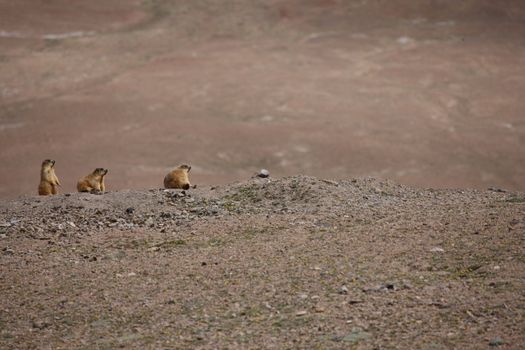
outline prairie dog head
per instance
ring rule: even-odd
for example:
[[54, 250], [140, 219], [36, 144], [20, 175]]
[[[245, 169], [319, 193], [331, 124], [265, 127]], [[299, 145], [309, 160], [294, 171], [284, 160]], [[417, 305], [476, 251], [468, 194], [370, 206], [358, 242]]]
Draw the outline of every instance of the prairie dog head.
[[53, 169], [55, 164], [55, 160], [54, 160], [47, 159], [42, 162], [42, 166], [41, 167], [43, 172], [48, 172]]
[[102, 177], [106, 175], [108, 173], [108, 169], [101, 168], [97, 168], [93, 171], [93, 175]]
[[189, 173], [191, 169], [191, 166], [184, 164], [181, 165], [177, 168], [183, 170], [184, 170]]

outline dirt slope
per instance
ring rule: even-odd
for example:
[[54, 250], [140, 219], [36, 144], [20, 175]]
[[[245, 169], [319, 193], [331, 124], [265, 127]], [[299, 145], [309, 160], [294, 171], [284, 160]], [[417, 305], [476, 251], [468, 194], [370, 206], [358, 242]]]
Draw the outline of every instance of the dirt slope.
[[455, 1], [367, 0], [279, 0], [263, 1], [221, 0], [128, 1], [0, 0], [0, 164], [0, 199], [35, 193], [41, 160], [49, 158], [57, 160], [57, 170], [66, 191], [74, 191], [76, 180], [97, 167], [109, 168], [108, 189], [140, 189], [160, 186], [165, 173], [176, 164], [191, 163], [197, 183], [221, 184], [248, 177], [263, 166], [279, 176], [301, 174], [342, 179], [354, 176], [375, 176], [422, 187], [461, 188], [499, 187], [523, 191], [525, 180], [525, 125], [523, 120], [525, 80], [525, 2], [482, 0]]
[[253, 348], [410, 349], [520, 349], [524, 348], [525, 272], [525, 194], [496, 191], [455, 190], [421, 190], [368, 178], [337, 182], [298, 175], [275, 180], [255, 179], [230, 185], [186, 191], [153, 189], [144, 191], [126, 190], [97, 195], [75, 193], [46, 198], [24, 197], [0, 204], [0, 349], [116, 348], [153, 349], [165, 348], [238, 349]]

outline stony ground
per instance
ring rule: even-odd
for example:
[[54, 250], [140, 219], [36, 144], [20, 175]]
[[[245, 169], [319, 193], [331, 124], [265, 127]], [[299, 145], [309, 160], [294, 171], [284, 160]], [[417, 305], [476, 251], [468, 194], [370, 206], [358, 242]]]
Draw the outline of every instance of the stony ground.
[[23, 197], [0, 204], [0, 349], [116, 348], [153, 349], [165, 348], [238, 349], [256, 348], [361, 349], [522, 349], [525, 345], [525, 248], [525, 194], [496, 190], [420, 190], [367, 178], [335, 182], [300, 175], [276, 180], [255, 178], [242, 183], [184, 191], [159, 189], [109, 192], [102, 195], [66, 194], [53, 197]]

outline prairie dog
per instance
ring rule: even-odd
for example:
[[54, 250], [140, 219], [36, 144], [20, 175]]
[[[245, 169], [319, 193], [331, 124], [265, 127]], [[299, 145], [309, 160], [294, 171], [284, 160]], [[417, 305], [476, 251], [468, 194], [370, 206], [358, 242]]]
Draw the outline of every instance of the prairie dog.
[[[168, 189], [183, 189], [188, 190], [191, 186], [188, 175], [191, 169], [191, 166], [183, 164], [173, 170], [166, 175], [164, 179], [164, 187]], [[192, 187], [195, 188], [196, 186]]]
[[58, 188], [60, 185], [58, 178], [55, 173], [54, 165], [56, 164], [54, 160], [47, 159], [42, 162], [41, 168], [41, 174], [40, 183], [38, 187], [38, 191], [39, 195], [54, 195], [58, 194]]
[[100, 168], [96, 168], [92, 173], [80, 179], [77, 184], [77, 190], [80, 192], [104, 192], [105, 190], [104, 176], [108, 173], [108, 169]]

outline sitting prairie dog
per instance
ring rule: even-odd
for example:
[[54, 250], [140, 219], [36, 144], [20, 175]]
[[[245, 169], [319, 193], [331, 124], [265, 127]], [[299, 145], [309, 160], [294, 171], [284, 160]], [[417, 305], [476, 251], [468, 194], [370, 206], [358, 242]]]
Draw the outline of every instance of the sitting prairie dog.
[[105, 192], [104, 176], [108, 173], [108, 169], [100, 168], [96, 168], [92, 173], [80, 179], [77, 184], [77, 190], [80, 192]]
[[43, 161], [41, 168], [41, 176], [40, 183], [38, 187], [38, 191], [39, 195], [54, 195], [58, 194], [58, 188], [60, 185], [58, 178], [55, 173], [54, 165], [56, 161], [47, 159]]
[[184, 164], [178, 167], [167, 174], [164, 179], [164, 187], [168, 189], [184, 189], [186, 190], [190, 188], [196, 188], [196, 185], [192, 186], [189, 180], [189, 176], [188, 175], [191, 169], [191, 166]]

